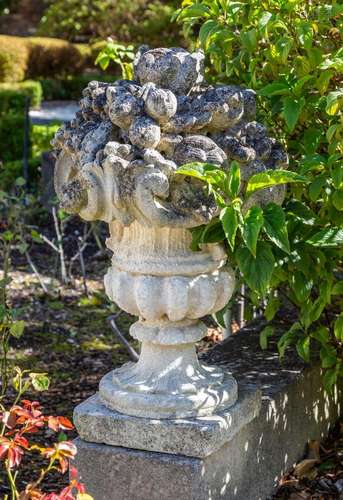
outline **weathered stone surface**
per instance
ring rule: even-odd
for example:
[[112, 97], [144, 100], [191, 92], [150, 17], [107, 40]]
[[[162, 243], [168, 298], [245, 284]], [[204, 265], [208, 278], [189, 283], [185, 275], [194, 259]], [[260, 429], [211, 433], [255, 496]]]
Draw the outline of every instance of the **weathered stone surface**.
[[199, 417], [192, 419], [150, 419], [133, 417], [109, 410], [102, 404], [97, 395], [90, 398], [75, 409], [74, 414], [74, 421], [81, 438], [89, 442], [103, 443], [122, 447], [182, 455], [194, 457], [206, 457], [220, 448], [246, 425], [250, 421], [258, 415], [261, 402], [261, 396], [259, 391], [253, 392], [242, 392], [237, 402], [229, 409], [208, 417]]
[[[59, 129], [53, 142], [57, 158], [56, 190], [62, 202], [69, 211], [80, 211], [79, 203], [73, 208], [73, 202], [76, 198], [69, 186], [77, 177], [79, 190], [86, 190], [89, 196], [89, 205], [85, 204], [80, 215], [89, 220], [100, 219], [110, 222], [116, 219], [126, 226], [136, 219], [143, 224], [190, 227], [208, 222], [214, 214], [210, 198], [201, 200], [207, 209], [200, 213], [195, 206], [189, 206], [187, 222], [182, 221], [182, 194], [179, 205], [174, 205], [172, 201], [180, 187], [174, 180], [176, 167], [191, 161], [209, 162], [229, 169], [229, 162], [234, 159], [241, 164], [242, 178], [245, 182], [252, 174], [268, 169], [287, 168], [287, 154], [276, 140], [269, 137], [264, 126], [256, 122], [255, 96], [253, 91], [234, 86], [210, 86], [204, 83], [203, 55], [200, 51], [192, 54], [183, 49], [171, 48], [150, 49], [143, 46], [138, 52], [135, 63], [135, 81], [119, 80], [113, 83], [91, 82], [84, 91], [79, 110], [74, 120]], [[262, 203], [280, 200], [280, 189], [272, 187], [258, 201]], [[201, 196], [202, 186], [193, 179], [187, 181], [195, 199]], [[146, 149], [161, 153], [163, 159], [169, 163], [170, 169], [162, 169], [160, 157], [146, 153]], [[140, 189], [141, 184], [145, 184], [145, 204], [135, 195], [135, 191]], [[116, 153], [109, 155], [106, 145], [110, 142], [117, 145]], [[119, 146], [124, 144], [132, 146], [129, 159]], [[108, 191], [110, 195], [106, 203], [102, 202], [104, 189]], [[122, 211], [130, 213], [131, 217], [122, 217]], [[109, 210], [107, 204], [114, 205], [115, 210]], [[127, 184], [131, 188], [127, 197]]]
[[96, 500], [199, 500], [204, 498], [201, 491], [204, 486], [200, 480], [202, 465], [200, 459], [189, 458], [172, 455], [141, 451], [90, 443], [77, 439], [75, 443], [79, 451], [74, 464], [81, 475], [81, 479], [87, 486], [87, 491]]
[[[280, 476], [302, 457], [308, 440], [323, 438], [342, 411], [342, 391], [336, 388], [332, 397], [327, 395], [323, 389], [321, 369], [317, 366], [307, 369], [295, 354], [289, 353], [281, 366], [276, 351], [272, 349], [263, 352], [259, 347], [259, 330], [245, 330], [235, 338], [216, 347], [207, 357], [230, 369], [236, 366], [234, 374], [238, 381], [240, 393], [262, 389], [262, 406], [259, 415], [249, 423], [241, 427], [221, 448], [205, 458], [193, 458], [167, 453], [146, 452], [120, 447], [78, 441], [79, 454], [76, 458], [76, 464], [95, 500], [152, 500], [157, 499], [176, 500], [267, 500]], [[118, 440], [122, 438], [118, 423]], [[129, 429], [123, 424], [125, 433]]]

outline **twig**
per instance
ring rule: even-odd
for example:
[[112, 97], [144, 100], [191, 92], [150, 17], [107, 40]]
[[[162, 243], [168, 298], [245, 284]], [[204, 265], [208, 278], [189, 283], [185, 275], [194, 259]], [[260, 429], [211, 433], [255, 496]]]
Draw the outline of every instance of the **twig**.
[[37, 278], [45, 294], [48, 294], [48, 290], [41, 277], [41, 276], [38, 271], [30, 256], [28, 252], [26, 250], [25, 255], [25, 256], [33, 272]]
[[61, 271], [61, 278], [63, 283], [66, 283], [68, 281], [67, 277], [67, 273], [65, 259], [63, 244], [62, 232], [60, 229], [59, 223], [57, 215], [56, 207], [52, 207], [52, 211], [57, 239], [58, 250], [60, 259]]
[[81, 244], [78, 240], [79, 249], [79, 253], [81, 270], [82, 274], [84, 291], [85, 294], [88, 298], [88, 292], [86, 275], [85, 262], [84, 264], [83, 251], [81, 245]]
[[70, 260], [71, 261], [73, 262], [74, 261], [78, 258], [79, 258], [81, 252], [83, 252], [88, 245], [88, 241], [87, 243], [88, 238], [92, 232], [92, 228], [89, 229], [89, 230], [83, 238], [82, 241], [83, 241], [82, 245], [78, 245], [78, 250], [75, 255], [72, 256]]
[[99, 225], [93, 222], [91, 222], [91, 229], [95, 240], [98, 247], [101, 252], [102, 250], [103, 252], [104, 248], [97, 232], [97, 227], [98, 229]]
[[39, 235], [43, 241], [47, 243], [49, 245], [58, 253], [59, 253], [59, 250], [57, 246], [50, 240], [44, 235], [40, 233], [39, 234]]
[[136, 351], [130, 344], [125, 337], [121, 332], [118, 327], [115, 321], [116, 319], [121, 313], [120, 312], [115, 315], [109, 316], [107, 319], [112, 329], [119, 339], [121, 343], [125, 346], [128, 351], [130, 356], [133, 361], [138, 361], [139, 357], [138, 353]]

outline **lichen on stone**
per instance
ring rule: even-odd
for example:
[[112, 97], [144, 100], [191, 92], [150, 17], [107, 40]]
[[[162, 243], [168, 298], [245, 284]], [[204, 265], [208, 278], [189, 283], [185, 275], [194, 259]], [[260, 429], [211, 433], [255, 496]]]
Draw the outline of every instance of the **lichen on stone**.
[[[181, 48], [154, 49], [144, 46], [138, 50], [134, 63], [134, 80], [119, 80], [112, 83], [90, 82], [83, 92], [79, 111], [71, 122], [62, 126], [57, 133], [53, 142], [57, 160], [56, 173], [57, 194], [66, 210], [80, 213], [85, 219], [99, 218], [108, 222], [117, 219], [126, 225], [135, 220], [144, 224], [191, 227], [208, 222], [215, 214], [214, 200], [206, 194], [202, 183], [175, 175], [177, 167], [190, 162], [208, 162], [226, 170], [233, 159], [240, 163], [242, 179], [245, 183], [253, 173], [287, 166], [287, 155], [279, 143], [268, 135], [265, 127], [255, 121], [256, 111], [254, 91], [230, 85], [209, 85], [204, 82], [203, 53], [199, 51], [192, 54]], [[271, 187], [254, 200], [262, 204], [268, 201], [282, 202], [283, 190]]]

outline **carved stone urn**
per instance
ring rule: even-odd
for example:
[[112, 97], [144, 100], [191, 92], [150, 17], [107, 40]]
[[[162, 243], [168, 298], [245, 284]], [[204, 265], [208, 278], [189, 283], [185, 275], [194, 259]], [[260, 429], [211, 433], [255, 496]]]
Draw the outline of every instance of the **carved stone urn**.
[[[102, 403], [108, 408], [128, 415], [152, 418], [171, 418], [205, 416], [229, 407], [237, 401], [237, 384], [233, 377], [218, 367], [208, 366], [198, 361], [195, 345], [205, 334], [206, 328], [200, 319], [221, 309], [226, 305], [234, 290], [234, 272], [226, 261], [226, 253], [220, 244], [205, 245], [198, 253], [190, 250], [191, 236], [189, 229], [209, 222], [217, 213], [216, 205], [201, 182], [175, 173], [178, 167], [189, 162], [208, 162], [227, 169], [231, 160], [237, 160], [241, 164], [243, 181], [254, 173], [267, 169], [284, 167], [287, 160], [285, 153], [276, 141], [267, 137], [265, 128], [254, 121], [255, 113], [254, 92], [233, 86], [209, 86], [204, 83], [202, 52], [190, 53], [182, 49], [152, 49], [144, 46], [139, 49], [134, 64], [134, 81], [122, 80], [111, 83], [91, 82], [84, 91], [80, 110], [73, 121], [59, 129], [53, 143], [56, 154], [55, 187], [62, 207], [70, 213], [78, 213], [84, 220], [102, 220], [109, 224], [110, 236], [106, 243], [113, 253], [112, 264], [104, 278], [107, 295], [122, 309], [139, 318], [130, 329], [130, 334], [142, 344], [138, 363], [128, 363], [106, 375], [100, 382], [99, 393]], [[268, 190], [268, 202], [282, 199], [282, 188]]]

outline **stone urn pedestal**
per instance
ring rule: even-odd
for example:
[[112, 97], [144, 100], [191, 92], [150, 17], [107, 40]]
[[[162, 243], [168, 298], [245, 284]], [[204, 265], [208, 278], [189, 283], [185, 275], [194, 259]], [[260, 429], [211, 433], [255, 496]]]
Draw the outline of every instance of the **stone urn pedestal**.
[[[85, 90], [75, 119], [61, 127], [53, 142], [56, 159], [55, 189], [63, 208], [89, 221], [104, 220], [109, 226], [108, 248], [112, 251], [112, 264], [105, 277], [106, 293], [119, 307], [138, 318], [129, 331], [141, 344], [138, 363], [128, 363], [104, 376], [99, 385], [99, 392], [75, 409], [74, 421], [80, 436], [76, 464], [87, 489], [95, 500], [187, 500], [218, 499], [224, 497], [215, 480], [222, 447], [242, 430], [260, 411], [260, 395], [258, 391], [238, 391], [236, 382], [230, 372], [214, 365], [209, 366], [199, 361], [196, 352], [196, 344], [207, 333], [201, 318], [223, 309], [234, 292], [234, 272], [227, 261], [224, 236], [207, 245], [200, 241], [196, 249], [192, 249], [192, 230], [215, 220], [219, 212], [214, 196], [200, 180], [179, 174], [178, 167], [190, 163], [210, 163], [220, 169], [229, 169], [231, 160], [240, 162], [242, 185], [254, 173], [285, 166], [288, 158], [278, 143], [268, 137], [265, 128], [255, 121], [254, 92], [234, 86], [208, 86], [204, 81], [202, 51], [191, 54], [183, 49], [153, 49], [143, 46], [138, 51], [134, 64], [134, 79], [109, 83], [91, 82]], [[260, 198], [252, 196], [249, 203], [279, 202], [283, 198], [279, 188], [271, 188]], [[220, 481], [230, 481], [223, 467]]]
[[[111, 235], [107, 243], [113, 252], [112, 265], [104, 279], [107, 295], [124, 310], [140, 318], [131, 326], [130, 333], [141, 345], [138, 363], [129, 362], [104, 376], [99, 385], [99, 393], [78, 406], [74, 413], [74, 422], [79, 433], [77, 465], [88, 489], [97, 500], [114, 499], [193, 499], [208, 498], [200, 493], [199, 486], [204, 484], [199, 465], [209, 456], [215, 456], [216, 452], [258, 413], [260, 406], [260, 392], [245, 392], [238, 401], [237, 383], [230, 373], [217, 366], [208, 366], [198, 360], [195, 345], [206, 333], [206, 327], [198, 318], [221, 309], [231, 297], [234, 285], [233, 271], [225, 264], [225, 255], [220, 246], [211, 244], [210, 249], [195, 253], [190, 250], [191, 234], [185, 229], [145, 227], [135, 222], [127, 228], [119, 227], [117, 223], [110, 224]], [[196, 460], [196, 468], [191, 460]]]
[[155, 418], [193, 417], [210, 414], [235, 403], [237, 399], [237, 383], [231, 375], [225, 373], [218, 367], [209, 367], [199, 362], [194, 344], [206, 334], [206, 326], [198, 319], [223, 308], [231, 296], [234, 288], [234, 275], [230, 267], [225, 267], [225, 255], [220, 246], [214, 245], [207, 251], [191, 252], [191, 233], [185, 228], [149, 227], [135, 222], [126, 228], [115, 222], [110, 225], [111, 235], [107, 243], [113, 252], [112, 265], [105, 277], [105, 286], [108, 296], [122, 309], [140, 318], [130, 329], [131, 336], [141, 342], [140, 357], [137, 363], [128, 363], [105, 376], [100, 382], [99, 391], [100, 400], [109, 408], [133, 416]]

